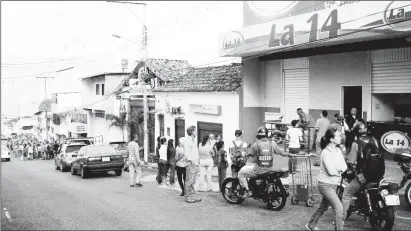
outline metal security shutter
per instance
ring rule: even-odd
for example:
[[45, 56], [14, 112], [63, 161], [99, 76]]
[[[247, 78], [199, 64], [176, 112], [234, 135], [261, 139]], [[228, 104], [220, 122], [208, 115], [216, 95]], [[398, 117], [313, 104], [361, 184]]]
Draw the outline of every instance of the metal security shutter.
[[400, 49], [377, 50], [371, 52], [372, 74], [372, 78], [371, 83], [372, 93], [411, 93], [411, 48], [398, 48]]
[[298, 119], [297, 108], [303, 108], [304, 112], [308, 112], [309, 98], [309, 71], [308, 67], [303, 69], [296, 69], [284, 70], [284, 116], [283, 121], [288, 123], [295, 119]]

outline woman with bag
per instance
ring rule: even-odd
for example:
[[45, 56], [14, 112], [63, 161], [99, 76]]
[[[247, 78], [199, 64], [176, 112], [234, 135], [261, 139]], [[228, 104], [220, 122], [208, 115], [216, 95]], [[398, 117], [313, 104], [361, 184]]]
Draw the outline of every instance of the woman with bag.
[[173, 139], [169, 139], [168, 141], [167, 154], [167, 168], [166, 173], [167, 173], [169, 169], [170, 173], [170, 186], [173, 187], [175, 186], [175, 177], [176, 159], [176, 151], [173, 145], [174, 140]]
[[161, 180], [160, 188], [162, 188], [166, 187], [167, 169], [167, 139], [164, 137], [163, 136], [160, 140], [159, 159], [159, 165]]
[[220, 142], [216, 143], [217, 151], [218, 169], [218, 173], [220, 192], [221, 190], [222, 184], [224, 180], [226, 177], [226, 173], [228, 166], [227, 153], [224, 149], [224, 142], [222, 141], [218, 141]]
[[318, 188], [323, 197], [321, 203], [318, 208], [312, 216], [309, 222], [305, 225], [308, 230], [315, 230], [318, 222], [330, 205], [332, 206], [334, 214], [334, 222], [335, 230], [343, 230], [343, 206], [336, 192], [337, 186], [341, 180], [341, 175], [347, 168], [346, 162], [339, 146], [342, 142], [342, 135], [336, 126], [330, 126], [321, 140], [321, 149], [322, 147], [320, 173], [318, 177]]
[[[214, 154], [213, 147], [209, 142], [209, 136], [205, 136], [204, 135], [202, 144], [199, 145], [200, 168], [200, 177], [199, 182], [200, 192], [203, 191], [212, 191], [211, 188], [212, 177], [211, 177], [213, 166], [214, 168], [214, 159], [213, 161]], [[204, 178], [207, 177], [207, 190], [204, 189]]]
[[186, 166], [188, 165], [185, 154], [180, 141], [179, 140], [177, 145], [176, 143], [176, 168], [178, 181], [181, 188], [182, 192], [180, 196], [184, 196], [184, 186], [186, 179]]

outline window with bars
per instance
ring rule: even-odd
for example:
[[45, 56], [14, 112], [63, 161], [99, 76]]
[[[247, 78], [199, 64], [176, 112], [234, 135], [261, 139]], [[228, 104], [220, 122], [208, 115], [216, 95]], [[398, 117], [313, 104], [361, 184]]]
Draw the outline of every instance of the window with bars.
[[95, 115], [96, 118], [105, 118], [105, 113], [103, 112], [96, 112]]

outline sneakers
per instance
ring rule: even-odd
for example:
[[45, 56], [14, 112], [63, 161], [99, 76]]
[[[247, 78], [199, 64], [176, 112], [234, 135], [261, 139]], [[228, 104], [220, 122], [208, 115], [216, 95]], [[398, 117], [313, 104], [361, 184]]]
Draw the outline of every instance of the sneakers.
[[241, 197], [244, 199], [245, 199], [252, 196], [252, 192], [250, 190], [246, 190], [243, 196]]
[[144, 186], [140, 183], [138, 183], [134, 186], [137, 187], [141, 187]]
[[310, 228], [308, 222], [305, 226], [307, 229], [311, 231], [318, 230], [318, 228], [314, 227], [316, 228]]

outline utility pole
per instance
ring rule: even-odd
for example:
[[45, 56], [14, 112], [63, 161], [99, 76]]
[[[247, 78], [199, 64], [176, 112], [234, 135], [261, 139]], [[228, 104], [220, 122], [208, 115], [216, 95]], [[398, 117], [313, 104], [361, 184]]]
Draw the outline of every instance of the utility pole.
[[[134, 15], [140, 22], [143, 26], [142, 43], [141, 50], [143, 50], [143, 56], [142, 60], [144, 63], [144, 73], [148, 73], [146, 63], [148, 57], [147, 40], [148, 36], [147, 35], [147, 31], [146, 10], [147, 4], [145, 3], [128, 2], [118, 1], [105, 1], [107, 2], [114, 3], [131, 4], [138, 5], [142, 5], [144, 13], [143, 14], [143, 20], [142, 22], [138, 19], [136, 15]], [[139, 83], [142, 88], [143, 94], [143, 110], [144, 129], [143, 127], [144, 133], [144, 145], [143, 143], [144, 151], [144, 161], [146, 165], [148, 161], [148, 148], [149, 150], [148, 143], [149, 136], [148, 131], [148, 112], [147, 91], [147, 87], [145, 83], [146, 82], [141, 82]], [[114, 36], [117, 37], [119, 36]]]
[[54, 79], [54, 77], [35, 77], [39, 79], [44, 79], [45, 87], [45, 101], [44, 101], [46, 105], [45, 106], [45, 115], [46, 129], [45, 127], [46, 133], [46, 138], [47, 142], [49, 141], [48, 132], [48, 127], [47, 120], [48, 118], [47, 113], [48, 115], [47, 110], [47, 100], [46, 102], [47, 98], [47, 79]]

